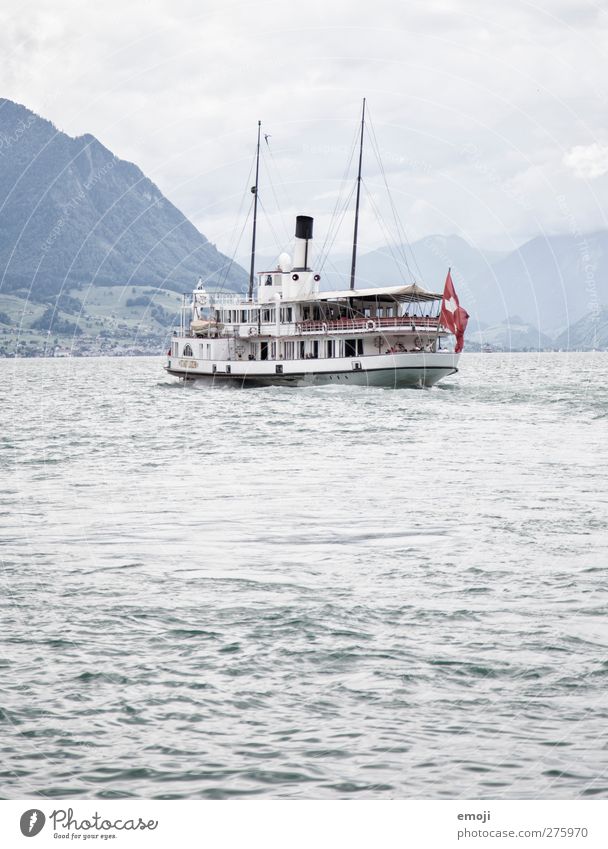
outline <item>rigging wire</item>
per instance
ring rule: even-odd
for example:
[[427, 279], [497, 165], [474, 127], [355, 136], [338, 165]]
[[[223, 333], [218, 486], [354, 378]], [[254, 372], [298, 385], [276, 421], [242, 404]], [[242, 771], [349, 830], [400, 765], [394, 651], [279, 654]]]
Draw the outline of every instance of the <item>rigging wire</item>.
[[[249, 194], [249, 189], [251, 182], [255, 161], [255, 155], [253, 156], [244, 192], [242, 193], [240, 205], [235, 219], [231, 235], [228, 243], [229, 247], [227, 254], [229, 256], [230, 248], [236, 235], [238, 226], [243, 210], [245, 204], [245, 200]], [[228, 275], [234, 261], [243, 234], [244, 228], [242, 228], [233, 252], [230, 257], [230, 261], [226, 264], [223, 275], [219, 280], [219, 291], [223, 291], [226, 284]], [[247, 223], [251, 212], [251, 207], [245, 221]]]
[[386, 241], [386, 247], [398, 270], [399, 274], [403, 280], [403, 270], [405, 266], [411, 278], [411, 282], [416, 283], [415, 278], [405, 258], [405, 263], [395, 254], [393, 242], [391, 234], [378, 206], [366, 182], [362, 180], [367, 193], [367, 198], [374, 213], [377, 221], [380, 226], [381, 231]]
[[370, 116], [369, 120], [370, 134], [370, 139], [372, 143], [372, 148], [378, 162], [385, 187], [388, 195], [396, 231], [397, 240], [397, 245], [404, 258], [405, 265], [412, 275], [405, 251], [405, 245], [408, 248], [419, 276], [420, 282], [423, 282], [423, 276], [413, 251], [411, 245], [395, 204], [388, 182], [384, 165], [382, 161], [373, 123]]
[[[287, 207], [291, 208], [295, 207], [293, 201], [287, 189], [287, 186], [274, 156], [272, 146], [268, 140], [271, 136], [266, 136], [266, 146], [269, 156], [269, 160], [276, 173], [278, 184], [283, 192]], [[275, 192], [275, 199], [277, 203], [277, 207], [281, 215], [285, 231], [287, 235], [287, 241], [291, 240], [292, 236], [290, 233], [289, 228], [285, 223], [285, 221], [281, 206]], [[273, 194], [274, 192], [274, 185], [273, 187]]]
[[[342, 200], [342, 195], [347, 184], [354, 156], [357, 146], [357, 140], [359, 132], [358, 126], [354, 133], [349, 156], [339, 187], [334, 208], [330, 217], [330, 221], [326, 235], [319, 256], [319, 261], [324, 264], [326, 257], [326, 247], [328, 252], [336, 239], [337, 231], [331, 234], [336, 222], [336, 216]], [[341, 224], [343, 216], [342, 214], [338, 228]], [[352, 188], [349, 197], [353, 194]], [[328, 243], [331, 245], [327, 248]]]
[[258, 195], [258, 203], [265, 217], [265, 219], [271, 232], [280, 253], [282, 249], [279, 239], [270, 217], [265, 207], [262, 202], [260, 197]]
[[332, 237], [326, 252], [319, 255], [318, 263], [319, 267], [319, 271], [322, 271], [328, 259], [341, 227], [346, 214], [348, 212], [352, 198], [355, 192], [356, 186], [353, 184], [350, 192], [343, 204], [339, 220], [336, 218], [337, 223], [334, 228]]
[[[280, 217], [282, 226], [285, 233], [287, 243], [290, 239], [289, 230], [285, 218], [284, 213], [276, 192], [275, 185], [270, 168], [265, 156], [261, 157], [263, 169], [272, 192], [276, 206], [277, 211]], [[277, 240], [277, 246], [279, 249], [279, 253], [282, 249], [282, 244]], [[285, 242], [282, 243], [284, 246]]]
[[225, 265], [225, 271], [223, 279], [220, 284], [218, 291], [223, 294], [227, 279], [228, 274], [234, 262], [244, 233], [252, 214], [253, 210], [254, 199], [251, 198], [249, 209], [244, 221], [232, 254], [229, 258], [229, 262]]

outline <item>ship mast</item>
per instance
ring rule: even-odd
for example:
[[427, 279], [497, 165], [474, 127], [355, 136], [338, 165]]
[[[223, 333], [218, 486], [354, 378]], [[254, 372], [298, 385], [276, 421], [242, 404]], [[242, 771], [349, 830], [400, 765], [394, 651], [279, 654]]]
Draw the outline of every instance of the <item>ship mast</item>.
[[365, 116], [365, 107], [366, 101], [364, 97], [363, 101], [361, 127], [359, 157], [357, 183], [354, 229], [351, 267], [350, 282], [350, 288], [352, 291], [355, 287], [355, 277], [357, 250], [358, 224], [359, 216], [360, 193], [361, 181], [362, 160]]
[[261, 121], [258, 121], [257, 145], [256, 160], [255, 186], [251, 187], [251, 191], [254, 195], [253, 226], [252, 237], [251, 258], [248, 293], [248, 301], [252, 301], [253, 296], [254, 276], [256, 237], [257, 216], [258, 194], [259, 165], [260, 151], [260, 143]]

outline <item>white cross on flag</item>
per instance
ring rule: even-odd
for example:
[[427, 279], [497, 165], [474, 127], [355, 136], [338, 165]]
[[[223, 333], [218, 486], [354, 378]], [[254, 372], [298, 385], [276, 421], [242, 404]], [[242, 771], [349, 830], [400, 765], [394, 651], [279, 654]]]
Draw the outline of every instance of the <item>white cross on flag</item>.
[[440, 318], [440, 323], [445, 329], [456, 337], [455, 353], [459, 353], [464, 348], [464, 336], [469, 316], [467, 312], [460, 306], [458, 298], [456, 294], [451, 276], [451, 271], [449, 270], [447, 276], [444, 289]]

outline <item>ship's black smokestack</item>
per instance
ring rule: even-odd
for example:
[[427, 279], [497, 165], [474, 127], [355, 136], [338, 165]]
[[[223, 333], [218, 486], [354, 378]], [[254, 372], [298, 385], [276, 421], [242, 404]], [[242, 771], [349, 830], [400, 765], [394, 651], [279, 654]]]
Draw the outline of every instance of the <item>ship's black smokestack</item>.
[[296, 238], [308, 240], [313, 239], [313, 218], [309, 216], [301, 215], [296, 217], [296, 229], [295, 234]]
[[293, 268], [300, 270], [308, 270], [309, 252], [309, 243], [312, 239], [313, 231], [313, 218], [309, 216], [300, 215], [296, 217], [295, 243]]

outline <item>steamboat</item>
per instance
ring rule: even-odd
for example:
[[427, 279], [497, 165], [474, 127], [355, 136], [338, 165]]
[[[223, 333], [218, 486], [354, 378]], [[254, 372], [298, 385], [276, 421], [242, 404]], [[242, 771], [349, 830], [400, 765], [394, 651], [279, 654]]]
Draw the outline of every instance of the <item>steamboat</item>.
[[165, 371], [184, 380], [203, 380], [247, 386], [304, 386], [324, 384], [393, 387], [428, 387], [457, 372], [467, 315], [458, 302], [449, 271], [442, 294], [430, 292], [415, 282], [409, 285], [364, 288], [356, 286], [356, 268], [365, 106], [363, 101], [350, 281], [350, 287], [326, 292], [321, 285], [321, 275], [312, 264], [313, 218], [304, 214], [296, 216], [293, 254], [281, 253], [275, 267], [255, 273], [255, 256], [261, 125], [258, 121], [256, 168], [253, 207], [253, 226], [249, 288], [245, 296], [207, 291], [201, 281], [193, 291], [183, 296], [179, 328], [174, 331]]

